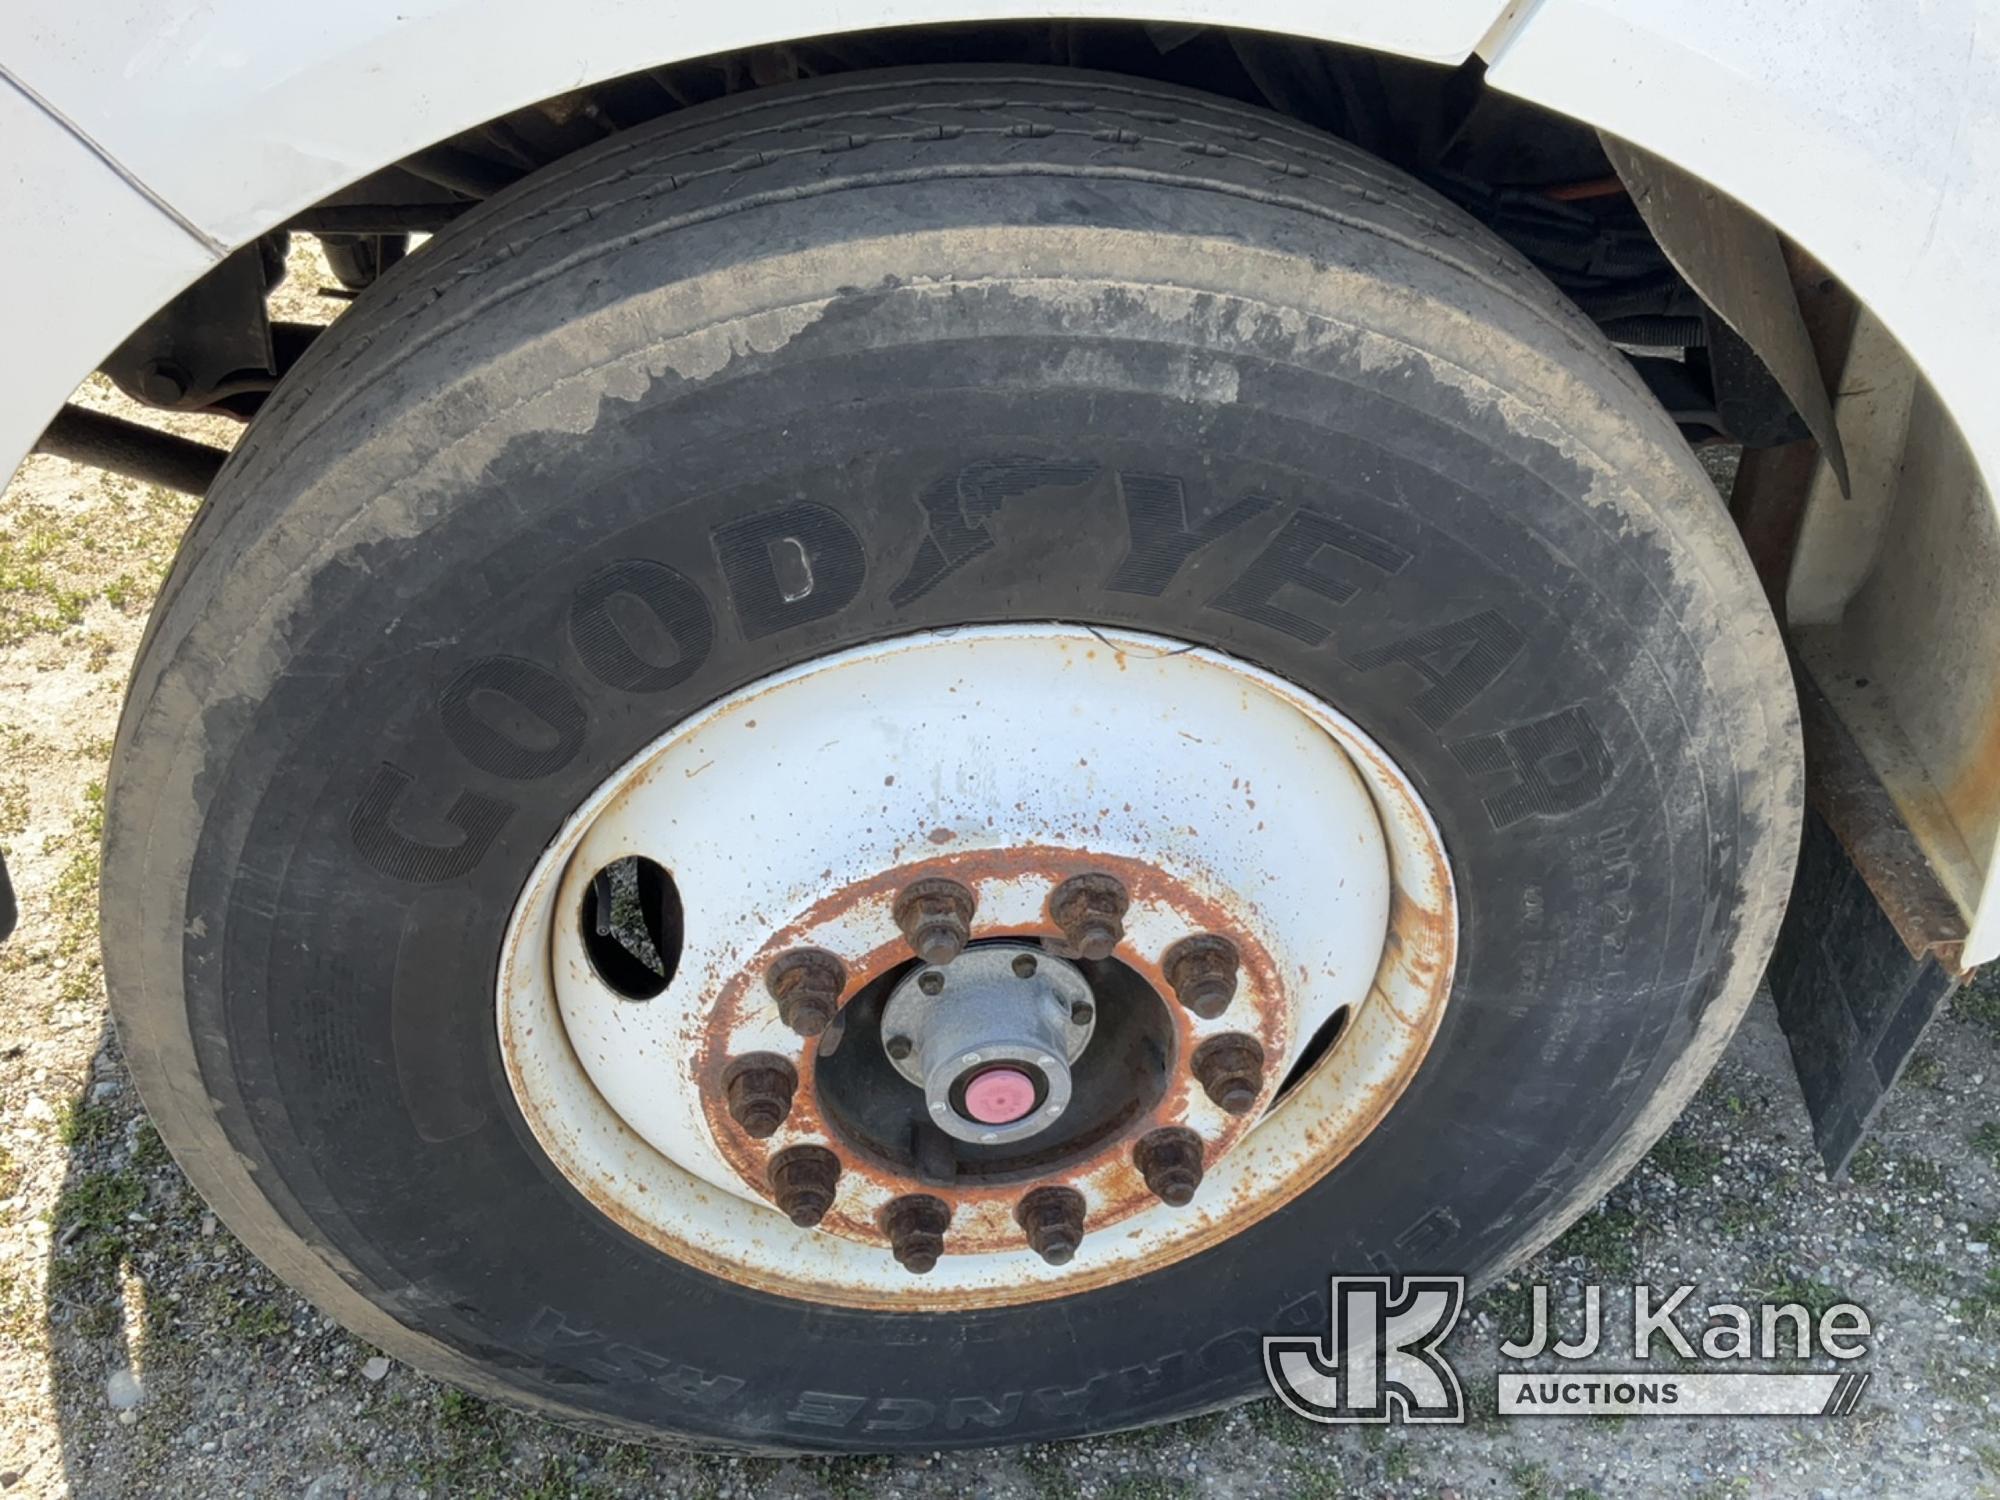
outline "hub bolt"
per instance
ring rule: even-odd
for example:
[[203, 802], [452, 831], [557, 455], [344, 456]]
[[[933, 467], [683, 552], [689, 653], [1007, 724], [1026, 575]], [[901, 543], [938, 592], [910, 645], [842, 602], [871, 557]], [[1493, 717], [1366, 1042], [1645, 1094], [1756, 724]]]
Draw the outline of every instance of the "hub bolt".
[[781, 1020], [802, 1036], [815, 1037], [823, 1032], [834, 1017], [847, 984], [846, 968], [836, 956], [815, 948], [793, 949], [779, 956], [766, 972], [766, 987], [776, 1002]]
[[735, 1122], [751, 1137], [762, 1140], [771, 1136], [789, 1115], [797, 1085], [795, 1069], [785, 1058], [769, 1053], [751, 1053], [732, 1061], [724, 1072], [723, 1081], [728, 1110]]
[[1083, 1238], [1086, 1207], [1083, 1195], [1071, 1187], [1048, 1185], [1033, 1189], [1020, 1200], [1014, 1215], [1026, 1234], [1029, 1244], [1047, 1264], [1059, 1266], [1071, 1261]]
[[911, 1037], [900, 1035], [893, 1035], [885, 1040], [885, 1051], [892, 1060], [901, 1061], [907, 1059], [915, 1048]]
[[883, 1228], [889, 1237], [895, 1259], [912, 1274], [924, 1274], [932, 1270], [943, 1250], [943, 1238], [953, 1212], [944, 1201], [926, 1194], [911, 1194], [894, 1199], [883, 1212]]
[[1101, 960], [1109, 957], [1124, 935], [1122, 919], [1130, 904], [1126, 889], [1115, 877], [1100, 873], [1088, 873], [1065, 880], [1051, 895], [1049, 914], [1071, 948], [1086, 959]]
[[1203, 1177], [1203, 1145], [1199, 1136], [1186, 1127], [1168, 1126], [1151, 1131], [1139, 1141], [1134, 1151], [1134, 1162], [1152, 1192], [1170, 1206], [1181, 1207], [1190, 1202]]
[[927, 877], [914, 881], [897, 896], [892, 908], [893, 919], [914, 950], [928, 965], [947, 965], [962, 952], [970, 936], [970, 923], [977, 903], [973, 892], [959, 882], [939, 877]]
[[1227, 1112], [1239, 1115], [1249, 1111], [1261, 1092], [1263, 1084], [1264, 1051], [1255, 1038], [1243, 1033], [1229, 1033], [1209, 1038], [1196, 1049], [1192, 1061], [1192, 1071], [1212, 1101]]
[[1180, 1003], [1193, 1014], [1206, 1020], [1218, 1017], [1231, 1003], [1237, 990], [1239, 958], [1236, 946], [1225, 937], [1204, 933], [1181, 939], [1168, 950], [1161, 963], [1164, 975]]
[[831, 1151], [817, 1145], [797, 1145], [780, 1152], [769, 1164], [769, 1181], [778, 1206], [796, 1226], [808, 1228], [818, 1225], [833, 1203], [841, 1170], [839, 1159]]

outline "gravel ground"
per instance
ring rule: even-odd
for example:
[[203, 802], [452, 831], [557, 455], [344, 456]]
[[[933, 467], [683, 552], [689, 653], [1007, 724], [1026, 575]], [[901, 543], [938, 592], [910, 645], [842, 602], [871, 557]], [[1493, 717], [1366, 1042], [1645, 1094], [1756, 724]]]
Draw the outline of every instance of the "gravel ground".
[[[0, 1490], [9, 1495], [349, 1496], [936, 1495], [1155, 1497], [1393, 1495], [1559, 1497], [1658, 1495], [1957, 1496], [2000, 1491], [2000, 985], [1973, 988], [1937, 1023], [1850, 1181], [1829, 1183], [1820, 1171], [1774, 1015], [1763, 1000], [1695, 1105], [1638, 1171], [1512, 1285], [1492, 1291], [1449, 1345], [1475, 1401], [1464, 1428], [1319, 1429], [1266, 1402], [1155, 1431], [1069, 1445], [881, 1461], [732, 1461], [613, 1445], [488, 1407], [378, 1356], [279, 1286], [206, 1210], [162, 1148], [124, 1074], [96, 959], [96, 876], [103, 776], [123, 685], [150, 602], [193, 504], [166, 491], [36, 457], [0, 499], [0, 835], [21, 894], [23, 929], [0, 953]], [[1817, 1304], [1849, 1297], [1871, 1310], [1877, 1334], [1866, 1401], [1848, 1420], [1503, 1420], [1491, 1414], [1496, 1343], [1517, 1321], [1529, 1278], [1560, 1288], [1584, 1281], [1698, 1285], [1697, 1302], [1779, 1296]], [[308, 241], [296, 252], [282, 316], [324, 321], [338, 305]], [[126, 409], [97, 381], [81, 398], [105, 409]], [[1625, 1350], [1611, 1297], [1607, 1355]]]

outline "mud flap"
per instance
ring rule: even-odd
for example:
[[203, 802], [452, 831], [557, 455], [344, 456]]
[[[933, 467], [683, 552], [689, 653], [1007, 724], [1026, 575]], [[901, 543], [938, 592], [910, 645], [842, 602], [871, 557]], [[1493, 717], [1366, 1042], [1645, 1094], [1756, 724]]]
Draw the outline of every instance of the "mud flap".
[[1938, 1008], [1958, 989], [1964, 925], [1882, 786], [1803, 668], [1797, 674], [1807, 763], [1808, 806], [1792, 898], [1767, 975], [1813, 1124], [1815, 1141], [1830, 1172], [1844, 1171]]

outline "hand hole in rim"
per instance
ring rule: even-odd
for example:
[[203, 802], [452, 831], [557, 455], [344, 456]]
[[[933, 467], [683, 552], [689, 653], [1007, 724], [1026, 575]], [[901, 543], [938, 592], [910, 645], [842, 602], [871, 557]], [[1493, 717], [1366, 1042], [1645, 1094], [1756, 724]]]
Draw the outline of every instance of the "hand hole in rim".
[[662, 994], [675, 976], [683, 948], [683, 910], [678, 890], [670, 874], [656, 862], [643, 856], [627, 856], [600, 867], [585, 888], [579, 919], [582, 945], [599, 980], [623, 998], [639, 1002]]

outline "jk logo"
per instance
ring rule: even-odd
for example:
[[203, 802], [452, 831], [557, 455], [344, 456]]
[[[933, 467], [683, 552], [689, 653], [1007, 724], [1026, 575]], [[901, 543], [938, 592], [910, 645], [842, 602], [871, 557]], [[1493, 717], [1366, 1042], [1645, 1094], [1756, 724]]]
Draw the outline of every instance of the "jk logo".
[[1331, 1337], [1267, 1336], [1263, 1341], [1266, 1373], [1279, 1399], [1302, 1417], [1318, 1423], [1463, 1423], [1464, 1401], [1458, 1378], [1437, 1347], [1455, 1326], [1465, 1299], [1464, 1277], [1335, 1277], [1330, 1280]]

